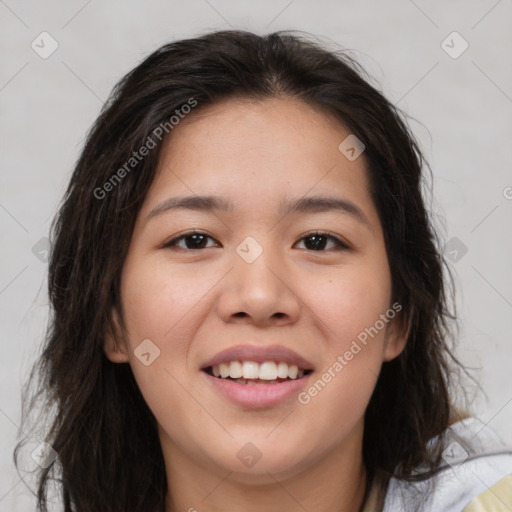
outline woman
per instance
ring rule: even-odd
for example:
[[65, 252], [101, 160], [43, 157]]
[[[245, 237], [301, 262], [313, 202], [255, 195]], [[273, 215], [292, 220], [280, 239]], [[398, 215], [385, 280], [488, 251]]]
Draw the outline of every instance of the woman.
[[450, 322], [443, 271], [445, 265], [423, 199], [422, 154], [397, 109], [363, 78], [363, 70], [345, 54], [335, 54], [288, 32], [261, 37], [247, 32], [225, 31], [162, 46], [119, 82], [89, 134], [53, 228], [49, 288], [53, 313], [44, 352], [35, 369], [41, 378], [37, 392], [59, 411], [52, 420], [40, 476], [39, 507], [46, 503], [45, 487], [50, 471], [62, 471], [62, 501], [66, 511], [303, 511], [474, 511], [491, 496], [499, 510], [503, 500], [494, 498], [511, 480], [512, 454], [483, 424], [457, 410], [449, 393], [454, 371], [461, 366], [450, 350]]

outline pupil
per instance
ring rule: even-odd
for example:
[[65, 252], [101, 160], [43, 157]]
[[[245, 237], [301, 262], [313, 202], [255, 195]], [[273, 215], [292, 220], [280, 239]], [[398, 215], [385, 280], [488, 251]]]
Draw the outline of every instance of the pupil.
[[[311, 244], [315, 250], [325, 248], [325, 244], [326, 238], [324, 235], [313, 235], [309, 237], [308, 236], [308, 240], [317, 240]], [[322, 238], [324, 243], [318, 241]]]
[[200, 247], [202, 242], [204, 242], [204, 235], [200, 234], [192, 234], [187, 237], [187, 240], [193, 239], [195, 241], [191, 244], [188, 244], [187, 242], [187, 246], [192, 245], [193, 247], [191, 248], [198, 248]]

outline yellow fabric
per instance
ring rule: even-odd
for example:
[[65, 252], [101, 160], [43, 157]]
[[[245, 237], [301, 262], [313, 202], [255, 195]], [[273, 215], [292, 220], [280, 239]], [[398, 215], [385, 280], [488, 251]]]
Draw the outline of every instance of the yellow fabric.
[[512, 512], [512, 474], [500, 480], [497, 484], [496, 484], [477, 496], [464, 508], [462, 512]]

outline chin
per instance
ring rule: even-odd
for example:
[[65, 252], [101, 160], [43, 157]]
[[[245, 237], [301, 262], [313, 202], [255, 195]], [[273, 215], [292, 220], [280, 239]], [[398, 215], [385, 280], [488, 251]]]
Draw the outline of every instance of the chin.
[[304, 440], [299, 438], [296, 443], [285, 445], [264, 438], [270, 433], [266, 430], [264, 435], [251, 437], [244, 436], [244, 441], [236, 440], [230, 444], [222, 444], [222, 452], [210, 453], [211, 459], [214, 465], [232, 473], [228, 479], [238, 482], [253, 485], [275, 483], [275, 479], [284, 480], [299, 474], [315, 462], [304, 449]]
[[300, 473], [306, 464], [304, 460], [295, 458], [291, 459], [282, 455], [280, 457], [276, 456], [263, 460], [263, 456], [253, 467], [246, 467], [242, 464], [230, 461], [226, 461], [225, 469], [232, 472], [229, 477], [230, 480], [243, 484], [250, 485], [260, 485], [275, 484], [275, 480], [282, 481], [291, 478]]

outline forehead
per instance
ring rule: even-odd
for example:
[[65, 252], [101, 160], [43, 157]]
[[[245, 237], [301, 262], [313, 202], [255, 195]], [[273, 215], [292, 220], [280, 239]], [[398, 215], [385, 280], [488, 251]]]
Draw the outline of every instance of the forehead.
[[311, 195], [336, 195], [350, 199], [366, 208], [371, 208], [364, 155], [351, 162], [339, 149], [339, 145], [350, 135], [350, 130], [332, 115], [300, 100], [291, 98], [269, 98], [260, 100], [231, 99], [203, 107], [199, 107], [175, 126], [162, 147], [156, 176], [147, 196], [144, 211], [148, 212], [158, 202], [165, 200], [171, 195], [201, 195], [212, 194], [231, 198], [236, 210], [246, 207], [256, 211], [263, 208], [280, 208], [285, 200]]
[[257, 163], [277, 157], [281, 160], [301, 162], [305, 157], [321, 162], [332, 162], [333, 157], [337, 157], [339, 143], [351, 133], [334, 115], [295, 98], [282, 97], [278, 98], [250, 99], [239, 98], [227, 99], [217, 103], [198, 108], [180, 122], [170, 134], [163, 149], [162, 154], [164, 161], [173, 151], [179, 159], [179, 151], [188, 149], [187, 158], [194, 157], [191, 153], [195, 150], [199, 158], [206, 153], [214, 157], [235, 157], [239, 160], [247, 161], [251, 158]]

